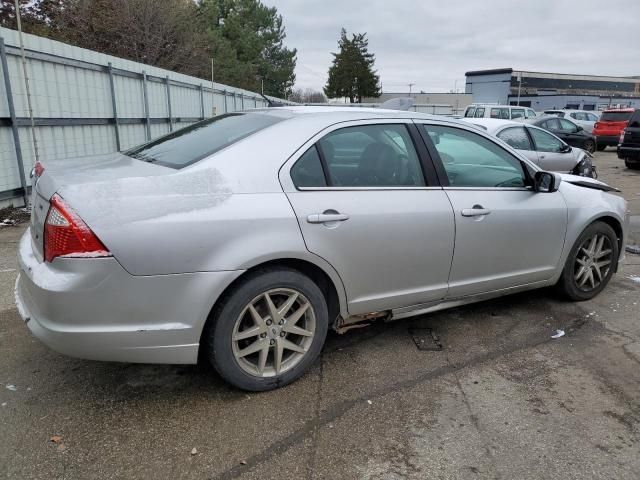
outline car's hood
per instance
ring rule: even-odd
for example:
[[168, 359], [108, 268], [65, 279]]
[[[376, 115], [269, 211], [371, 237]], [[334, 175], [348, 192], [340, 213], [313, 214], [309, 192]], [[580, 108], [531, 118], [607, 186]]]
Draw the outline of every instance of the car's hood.
[[610, 186], [603, 182], [592, 178], [577, 175], [562, 173], [557, 174], [561, 177], [562, 181], [575, 185], [598, 190], [607, 191], [620, 191], [615, 188]]

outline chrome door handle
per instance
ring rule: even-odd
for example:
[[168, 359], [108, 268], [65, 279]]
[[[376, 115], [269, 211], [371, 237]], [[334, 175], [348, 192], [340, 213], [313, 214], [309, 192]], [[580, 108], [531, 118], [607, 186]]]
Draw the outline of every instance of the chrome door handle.
[[472, 208], [462, 209], [461, 214], [466, 217], [482, 216], [487, 215], [491, 213], [491, 210], [487, 209], [484, 208], [478, 205], [476, 205]]
[[322, 223], [335, 222], [339, 221], [339, 222], [348, 220], [349, 216], [345, 214], [335, 213], [324, 213], [320, 214], [311, 214], [307, 216], [307, 223]]

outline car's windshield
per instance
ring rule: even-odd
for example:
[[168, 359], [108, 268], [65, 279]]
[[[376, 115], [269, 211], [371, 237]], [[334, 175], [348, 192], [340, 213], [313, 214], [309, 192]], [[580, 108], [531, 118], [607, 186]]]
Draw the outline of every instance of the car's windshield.
[[282, 120], [283, 119], [273, 115], [257, 113], [229, 113], [201, 121], [124, 152], [127, 156], [144, 161], [178, 169], [194, 163], [234, 143]]
[[621, 122], [625, 121], [625, 122], [629, 120], [633, 112], [603, 112], [601, 118], [602, 121]]

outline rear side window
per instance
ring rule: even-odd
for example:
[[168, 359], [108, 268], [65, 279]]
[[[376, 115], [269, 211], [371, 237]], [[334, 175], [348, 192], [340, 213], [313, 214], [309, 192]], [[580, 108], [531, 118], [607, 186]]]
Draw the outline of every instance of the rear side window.
[[500, 132], [497, 136], [511, 146], [516, 149], [523, 150], [534, 150], [532, 146], [528, 135], [526, 132], [524, 127], [510, 127]]
[[425, 183], [418, 156], [406, 126], [401, 124], [349, 126], [332, 132], [319, 140], [318, 145], [323, 155], [328, 172], [327, 177], [332, 187], [399, 187], [425, 186]]
[[178, 169], [188, 166], [261, 130], [282, 121], [282, 118], [267, 114], [249, 113], [230, 113], [201, 121], [124, 152], [127, 156], [144, 161]]
[[483, 118], [485, 114], [485, 108], [481, 107], [480, 107], [476, 109], [474, 117], [477, 118]]
[[620, 122], [625, 122], [629, 120], [633, 112], [603, 112], [601, 116], [601, 121]]
[[299, 188], [310, 187], [326, 187], [327, 185], [319, 155], [316, 146], [314, 145], [301, 156], [291, 169], [291, 177], [295, 186]]

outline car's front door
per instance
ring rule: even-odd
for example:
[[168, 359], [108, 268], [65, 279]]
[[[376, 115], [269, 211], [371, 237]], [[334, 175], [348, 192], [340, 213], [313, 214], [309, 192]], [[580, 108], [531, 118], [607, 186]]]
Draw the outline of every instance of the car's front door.
[[447, 184], [444, 188], [453, 206], [456, 224], [456, 235], [454, 255], [449, 281], [449, 299], [540, 282], [550, 279], [558, 269], [567, 227], [567, 207], [561, 193], [535, 193], [530, 186], [530, 177], [522, 161], [491, 139], [465, 128], [424, 123], [419, 126], [425, 133], [425, 140], [433, 153], [442, 183]]
[[359, 314], [434, 301], [444, 298], [447, 292], [447, 283], [453, 252], [455, 230], [453, 212], [447, 196], [437, 182], [432, 164], [430, 173], [422, 166], [417, 151], [427, 152], [415, 126], [402, 121], [387, 120], [383, 123], [367, 121], [344, 124], [305, 145], [302, 155], [289, 161], [280, 176], [283, 187], [294, 209], [308, 250], [328, 261], [338, 272], [345, 287], [349, 313]]
[[532, 126], [527, 126], [528, 131], [534, 143], [534, 147], [537, 151], [539, 160], [539, 166], [545, 170], [562, 172], [566, 173], [572, 171], [577, 162], [573, 152], [567, 145], [554, 135], [539, 128]]

